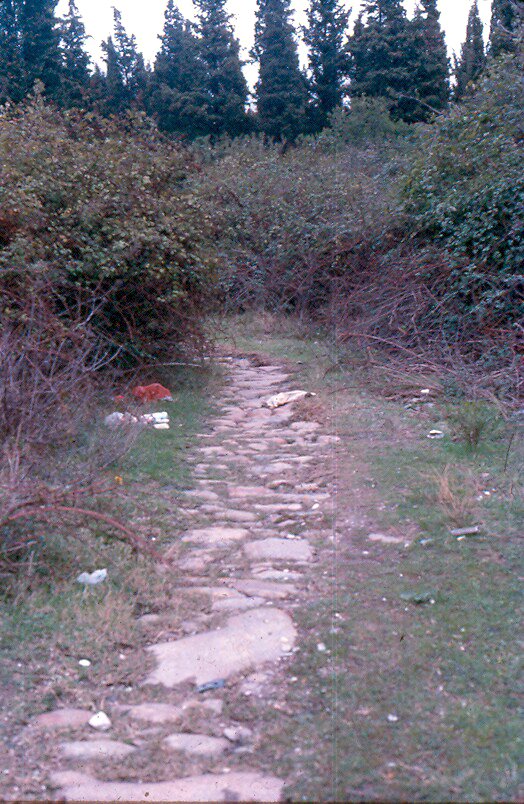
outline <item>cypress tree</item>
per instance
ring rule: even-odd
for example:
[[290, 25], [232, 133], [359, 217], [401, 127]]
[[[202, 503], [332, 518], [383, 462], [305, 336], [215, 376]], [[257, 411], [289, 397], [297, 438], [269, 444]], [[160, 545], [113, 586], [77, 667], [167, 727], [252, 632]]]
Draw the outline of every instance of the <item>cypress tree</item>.
[[478, 11], [478, 6], [475, 0], [469, 13], [466, 31], [466, 37], [461, 49], [460, 59], [455, 61], [455, 74], [456, 84], [454, 93], [457, 100], [463, 97], [469, 85], [475, 81], [485, 68], [486, 58], [483, 36], [483, 26]]
[[412, 23], [414, 38], [414, 63], [415, 67], [414, 80], [416, 96], [421, 102], [414, 109], [414, 120], [427, 121], [434, 115], [432, 110], [439, 112], [448, 106], [450, 90], [449, 83], [449, 62], [444, 34], [439, 23], [440, 14], [437, 8], [437, 0], [422, 0], [422, 8], [418, 8]]
[[345, 10], [339, 0], [312, 0], [307, 14], [308, 26], [303, 30], [304, 40], [309, 50], [309, 67], [311, 74], [310, 88], [313, 98], [312, 107], [314, 126], [317, 130], [327, 125], [330, 113], [340, 105], [347, 90], [346, 83], [349, 67], [345, 38], [350, 12]]
[[21, 42], [19, 27], [19, 6], [17, 0], [0, 0], [0, 104], [8, 101], [19, 102], [24, 97], [26, 89], [22, 59]]
[[259, 79], [256, 86], [257, 112], [258, 123], [262, 131], [269, 137], [287, 142], [293, 142], [304, 129], [307, 98], [306, 80], [300, 70], [294, 29], [290, 19], [290, 9], [289, 0], [258, 0], [258, 5], [253, 54], [259, 63]]
[[[516, 48], [516, 38], [515, 33], [520, 21], [520, 16], [517, 9], [516, 0], [492, 0], [491, 19], [489, 41], [489, 52], [494, 58], [505, 52], [515, 52]], [[522, 0], [520, 5], [523, 6]]]
[[113, 8], [114, 22], [114, 36], [113, 43], [117, 57], [117, 62], [121, 80], [124, 87], [124, 95], [127, 107], [143, 108], [145, 98], [147, 79], [147, 74], [142, 54], [138, 50], [135, 35], [128, 35], [122, 22], [121, 13], [118, 9]]
[[59, 98], [63, 74], [60, 47], [60, 38], [54, 13], [58, 0], [24, 0], [19, 15], [20, 23], [21, 49], [26, 91], [31, 92], [37, 79], [43, 83], [46, 94], [53, 99]]
[[194, 0], [198, 10], [198, 20], [197, 31], [199, 35], [200, 57], [205, 69], [205, 81], [202, 89], [206, 96], [205, 111], [207, 118], [207, 130], [209, 134], [219, 136], [223, 134], [238, 135], [246, 131], [247, 124], [246, 105], [248, 92], [247, 85], [242, 69], [239, 44], [234, 34], [228, 14], [225, 9], [225, 0]]
[[87, 97], [90, 79], [89, 65], [91, 60], [85, 49], [86, 34], [84, 25], [78, 11], [75, 0], [69, 0], [68, 14], [63, 18], [61, 25], [61, 36], [63, 60], [63, 76], [61, 98], [64, 105], [68, 107], [84, 105]]
[[111, 35], [106, 41], [101, 44], [105, 55], [104, 59], [106, 64], [105, 86], [100, 105], [100, 111], [104, 114], [121, 114], [127, 107], [128, 100], [119, 59], [117, 51], [114, 45]]
[[414, 29], [407, 19], [401, 0], [368, 0], [360, 14], [349, 42], [349, 50], [351, 57], [351, 97], [367, 96], [388, 98], [390, 111], [394, 118], [399, 118], [411, 121], [416, 113], [417, 103], [411, 99], [416, 96], [416, 62], [418, 57], [414, 40]]
[[182, 15], [175, 6], [173, 0], [169, 0], [165, 14], [165, 20], [160, 49], [156, 58], [153, 76], [153, 91], [148, 109], [156, 118], [160, 129], [170, 133], [178, 132], [192, 137], [208, 133], [209, 123], [207, 113], [206, 70], [200, 55], [200, 46], [194, 34], [193, 27]]

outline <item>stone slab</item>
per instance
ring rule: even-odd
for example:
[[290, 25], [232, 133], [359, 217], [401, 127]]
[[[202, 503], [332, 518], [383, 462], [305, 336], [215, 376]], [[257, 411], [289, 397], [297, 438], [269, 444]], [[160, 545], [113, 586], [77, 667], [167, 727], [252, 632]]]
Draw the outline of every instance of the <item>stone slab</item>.
[[125, 709], [125, 714], [131, 718], [157, 724], [175, 722], [184, 716], [188, 710], [197, 709], [213, 711], [217, 711], [217, 703], [221, 705], [221, 701], [190, 699], [179, 705], [175, 705], [153, 702], [133, 705]]
[[264, 604], [265, 600], [260, 597], [246, 597], [242, 597], [225, 599], [217, 600], [212, 604], [212, 611], [229, 611], [240, 610], [250, 608]]
[[259, 596], [268, 599], [285, 599], [297, 593], [295, 585], [268, 581], [245, 579], [241, 579], [232, 583], [234, 588], [248, 595]]
[[167, 745], [171, 749], [196, 755], [207, 756], [216, 756], [224, 752], [229, 746], [227, 739], [210, 736], [203, 734], [178, 733], [167, 736], [164, 741]]
[[255, 771], [234, 772], [225, 774], [205, 774], [168, 781], [151, 783], [114, 782], [100, 781], [89, 775], [72, 771], [63, 771], [51, 774], [51, 782], [53, 786], [60, 789], [60, 796], [67, 801], [83, 801], [106, 802], [122, 801], [173, 802], [245, 801], [252, 802], [279, 802], [285, 782], [273, 776], [265, 776]]
[[248, 543], [244, 545], [244, 551], [248, 558], [260, 560], [266, 559], [285, 560], [304, 562], [311, 561], [313, 557], [313, 550], [307, 541], [303, 539], [293, 539], [269, 538]]
[[182, 539], [183, 542], [189, 542], [197, 544], [209, 544], [213, 545], [233, 541], [238, 541], [250, 535], [248, 529], [218, 526], [211, 527], [195, 529], [188, 531]]
[[87, 724], [89, 720], [93, 715], [93, 711], [71, 708], [65, 708], [44, 713], [38, 716], [32, 721], [35, 726], [46, 729], [57, 729], [78, 728]]
[[379, 533], [372, 533], [367, 536], [368, 540], [385, 544], [404, 544], [405, 538]]
[[288, 645], [293, 645], [296, 638], [296, 629], [288, 614], [278, 609], [268, 608], [258, 608], [230, 618], [225, 627], [185, 638], [172, 642], [161, 643], [148, 648], [158, 661], [158, 666], [147, 678], [145, 684], [162, 684], [167, 687], [171, 687], [193, 678], [198, 685], [226, 677], [268, 661], [276, 661], [286, 652], [282, 646], [282, 638], [286, 639]]
[[242, 499], [248, 497], [263, 497], [272, 496], [274, 492], [263, 486], [231, 486], [228, 491], [230, 498], [237, 499]]
[[135, 751], [135, 747], [118, 741], [99, 739], [100, 740], [80, 741], [76, 741], [64, 743], [60, 745], [61, 752], [65, 757], [73, 759], [88, 760], [113, 758], [117, 759], [122, 758]]

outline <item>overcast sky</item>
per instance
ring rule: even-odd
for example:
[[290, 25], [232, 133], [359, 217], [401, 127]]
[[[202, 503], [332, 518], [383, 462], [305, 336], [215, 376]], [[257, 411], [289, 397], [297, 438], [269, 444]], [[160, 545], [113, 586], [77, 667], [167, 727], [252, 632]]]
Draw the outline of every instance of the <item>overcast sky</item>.
[[[102, 64], [100, 44], [112, 31], [112, 6], [116, 5], [122, 14], [122, 20], [128, 33], [135, 35], [140, 49], [146, 61], [153, 62], [158, 48], [158, 35], [162, 33], [166, 0], [76, 0], [87, 31], [91, 38], [88, 42], [88, 48], [94, 60]], [[467, 19], [472, 0], [438, 0], [438, 6], [441, 13], [441, 23], [445, 32], [449, 51], [460, 53], [460, 46], [464, 39]], [[253, 41], [256, 0], [228, 0], [227, 8], [232, 15], [237, 36], [242, 46], [244, 59], [248, 60], [248, 53]], [[485, 37], [489, 32], [491, 0], [478, 0], [479, 11], [485, 27]], [[308, 5], [308, 0], [292, 0], [292, 6], [295, 11], [295, 25], [304, 24], [304, 11]], [[180, 0], [178, 7], [185, 18], [194, 19], [194, 10], [191, 0]], [[348, 0], [347, 6], [353, 9], [351, 22], [357, 17], [361, 2], [357, 0]], [[246, 74], [251, 85], [256, 79], [256, 68], [246, 66]], [[59, 15], [66, 13], [68, 0], [60, 0], [56, 10]], [[417, 0], [406, 0], [405, 4], [409, 15], [412, 15]], [[300, 56], [305, 59], [305, 52]]]

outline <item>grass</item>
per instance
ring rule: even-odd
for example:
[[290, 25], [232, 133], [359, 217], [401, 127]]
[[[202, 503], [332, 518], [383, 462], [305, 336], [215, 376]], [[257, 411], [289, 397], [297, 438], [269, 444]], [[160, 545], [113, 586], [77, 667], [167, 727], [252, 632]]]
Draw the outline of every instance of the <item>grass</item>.
[[[264, 713], [267, 737], [261, 749], [269, 767], [290, 781], [286, 792], [291, 800], [515, 800], [519, 798], [518, 758], [522, 751], [518, 703], [520, 651], [517, 640], [521, 596], [517, 577], [522, 506], [516, 493], [523, 454], [521, 439], [513, 448], [507, 471], [503, 472], [507, 438], [499, 428], [485, 427], [475, 444], [471, 444], [473, 406], [464, 415], [467, 433], [463, 440], [453, 440], [450, 427], [442, 441], [425, 438], [436, 422], [461, 421], [462, 399], [409, 409], [380, 395], [376, 381], [372, 391], [346, 367], [351, 360], [338, 361], [332, 343], [299, 332], [287, 337], [268, 331], [268, 322], [236, 324], [235, 339], [244, 349], [299, 362], [297, 382], [315, 392], [332, 429], [342, 437], [335, 461], [337, 490], [336, 547], [318, 543], [317, 590], [309, 605], [294, 611], [301, 633], [300, 652], [287, 669], [286, 708]], [[411, 546], [383, 545], [366, 539], [369, 532], [403, 535]], [[451, 527], [479, 524], [479, 534], [459, 540], [450, 534]], [[402, 594], [430, 591], [433, 603], [414, 604], [403, 599]], [[482, 406], [482, 419], [495, 421], [497, 414]], [[389, 394], [396, 389], [388, 376], [382, 384]], [[329, 651], [317, 650], [322, 641]]]

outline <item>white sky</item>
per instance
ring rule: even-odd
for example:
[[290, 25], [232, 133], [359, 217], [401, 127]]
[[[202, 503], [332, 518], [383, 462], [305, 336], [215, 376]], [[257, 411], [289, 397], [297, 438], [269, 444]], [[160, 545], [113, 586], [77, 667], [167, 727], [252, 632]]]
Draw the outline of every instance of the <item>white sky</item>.
[[[112, 5], [116, 6], [122, 13], [122, 20], [127, 32], [136, 36], [138, 45], [146, 61], [153, 62], [159, 45], [157, 36], [162, 33], [166, 0], [83, 0], [76, 0], [88, 34], [92, 37], [88, 42], [88, 49], [96, 62], [102, 64], [100, 44], [112, 31]], [[464, 41], [467, 17], [473, 0], [438, 0], [438, 6], [441, 13], [441, 24], [445, 32], [449, 51], [460, 53], [460, 45]], [[227, 8], [232, 15], [237, 36], [243, 49], [243, 59], [248, 60], [248, 53], [253, 41], [256, 0], [228, 0]], [[478, 0], [479, 11], [482, 18], [486, 39], [489, 33], [491, 0]], [[304, 24], [304, 12], [308, 5], [308, 0], [292, 0], [292, 6], [295, 11], [295, 25]], [[191, 0], [179, 0], [178, 6], [182, 14], [189, 19], [194, 19], [194, 9]], [[346, 5], [353, 9], [351, 22], [356, 19], [361, 4], [360, 0], [346, 0]], [[248, 65], [245, 69], [247, 78], [252, 86], [256, 80], [256, 68]], [[60, 0], [56, 10], [58, 15], [65, 14], [68, 4], [67, 0]], [[404, 0], [410, 17], [417, 0]], [[305, 61], [305, 53], [301, 51], [301, 58]]]

